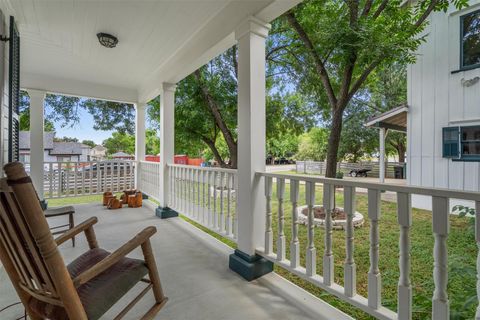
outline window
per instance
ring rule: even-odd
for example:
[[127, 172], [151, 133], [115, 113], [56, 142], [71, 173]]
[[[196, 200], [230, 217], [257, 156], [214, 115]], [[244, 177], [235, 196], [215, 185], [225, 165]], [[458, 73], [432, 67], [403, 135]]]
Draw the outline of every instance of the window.
[[448, 128], [443, 128], [443, 157], [448, 158], [458, 158], [459, 156], [459, 127], [446, 127]]
[[461, 63], [460, 67], [463, 69], [467, 69], [475, 67], [480, 67], [480, 10], [465, 15], [460, 18], [461, 28]]
[[461, 127], [461, 158], [480, 158], [480, 126], [475, 126], [471, 127]]
[[443, 128], [443, 158], [450, 158], [467, 161], [480, 161], [480, 126], [467, 126], [465, 127], [451, 127]]

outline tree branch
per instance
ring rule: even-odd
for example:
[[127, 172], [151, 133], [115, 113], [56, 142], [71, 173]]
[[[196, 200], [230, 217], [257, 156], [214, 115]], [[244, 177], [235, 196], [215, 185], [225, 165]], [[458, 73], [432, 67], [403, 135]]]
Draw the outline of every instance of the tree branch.
[[419, 28], [428, 17], [430, 14], [435, 8], [438, 2], [438, 0], [431, 0], [430, 4], [429, 5], [425, 11], [419, 18], [414, 25], [414, 29], [415, 29]]
[[291, 26], [295, 29], [299, 37], [306, 47], [313, 59], [318, 73], [321, 81], [326, 91], [329, 102], [331, 106], [337, 106], [337, 99], [335, 95], [334, 91], [329, 78], [328, 73], [323, 62], [318, 55], [312, 42], [301, 25], [300, 25], [292, 11], [291, 11], [286, 14], [287, 20]]
[[383, 0], [379, 7], [377, 9], [374, 13], [372, 18], [375, 19], [383, 12], [387, 5], [389, 0]]
[[361, 14], [362, 19], [363, 18], [367, 16], [368, 16], [369, 13], [371, 9], [373, 2], [373, 0], [366, 0], [366, 1], [365, 5]]

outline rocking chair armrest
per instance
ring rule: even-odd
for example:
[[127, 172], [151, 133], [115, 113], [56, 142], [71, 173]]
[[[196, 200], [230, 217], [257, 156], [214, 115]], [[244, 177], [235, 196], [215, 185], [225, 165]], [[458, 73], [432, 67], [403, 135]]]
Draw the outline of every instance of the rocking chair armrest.
[[74, 286], [77, 287], [87, 282], [101, 273], [105, 271], [111, 267], [116, 263], [123, 258], [128, 254], [135, 249], [139, 247], [150, 239], [157, 231], [155, 227], [151, 226], [146, 228], [139, 233], [134, 237], [122, 246], [97, 263], [89, 269], [85, 271], [73, 279]]
[[97, 217], [92, 217], [70, 229], [55, 239], [57, 246], [60, 245], [68, 240], [69, 240], [75, 236], [90, 229], [92, 229], [92, 234], [93, 232], [93, 225], [97, 223], [98, 221]]

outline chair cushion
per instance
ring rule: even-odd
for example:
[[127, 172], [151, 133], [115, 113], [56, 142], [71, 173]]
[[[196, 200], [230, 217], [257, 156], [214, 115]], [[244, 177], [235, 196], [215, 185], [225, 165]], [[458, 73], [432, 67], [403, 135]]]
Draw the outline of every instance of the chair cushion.
[[[144, 261], [130, 258], [123, 258], [109, 269], [77, 288], [78, 294], [87, 314], [89, 320], [94, 320], [98, 319], [107, 311], [149, 272]], [[100, 261], [111, 253], [102, 249], [97, 248], [90, 250], [79, 257], [67, 266], [69, 272], [72, 278], [74, 278]], [[53, 320], [67, 320], [68, 318], [64, 308], [56, 306], [35, 299], [31, 299], [30, 305], [34, 311], [43, 317]]]
[[72, 206], [65, 206], [61, 207], [57, 207], [51, 208], [44, 210], [45, 215], [48, 217], [63, 216], [61, 215], [74, 214], [75, 212], [75, 208]]

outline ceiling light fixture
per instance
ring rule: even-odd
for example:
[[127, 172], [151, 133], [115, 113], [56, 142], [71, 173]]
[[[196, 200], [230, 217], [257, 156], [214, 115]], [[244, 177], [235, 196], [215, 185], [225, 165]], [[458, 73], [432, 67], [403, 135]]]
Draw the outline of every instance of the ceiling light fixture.
[[117, 43], [118, 43], [118, 39], [114, 36], [110, 34], [106, 33], [99, 33], [98, 32], [97, 37], [101, 45], [108, 48], [112, 48], [116, 47]]

